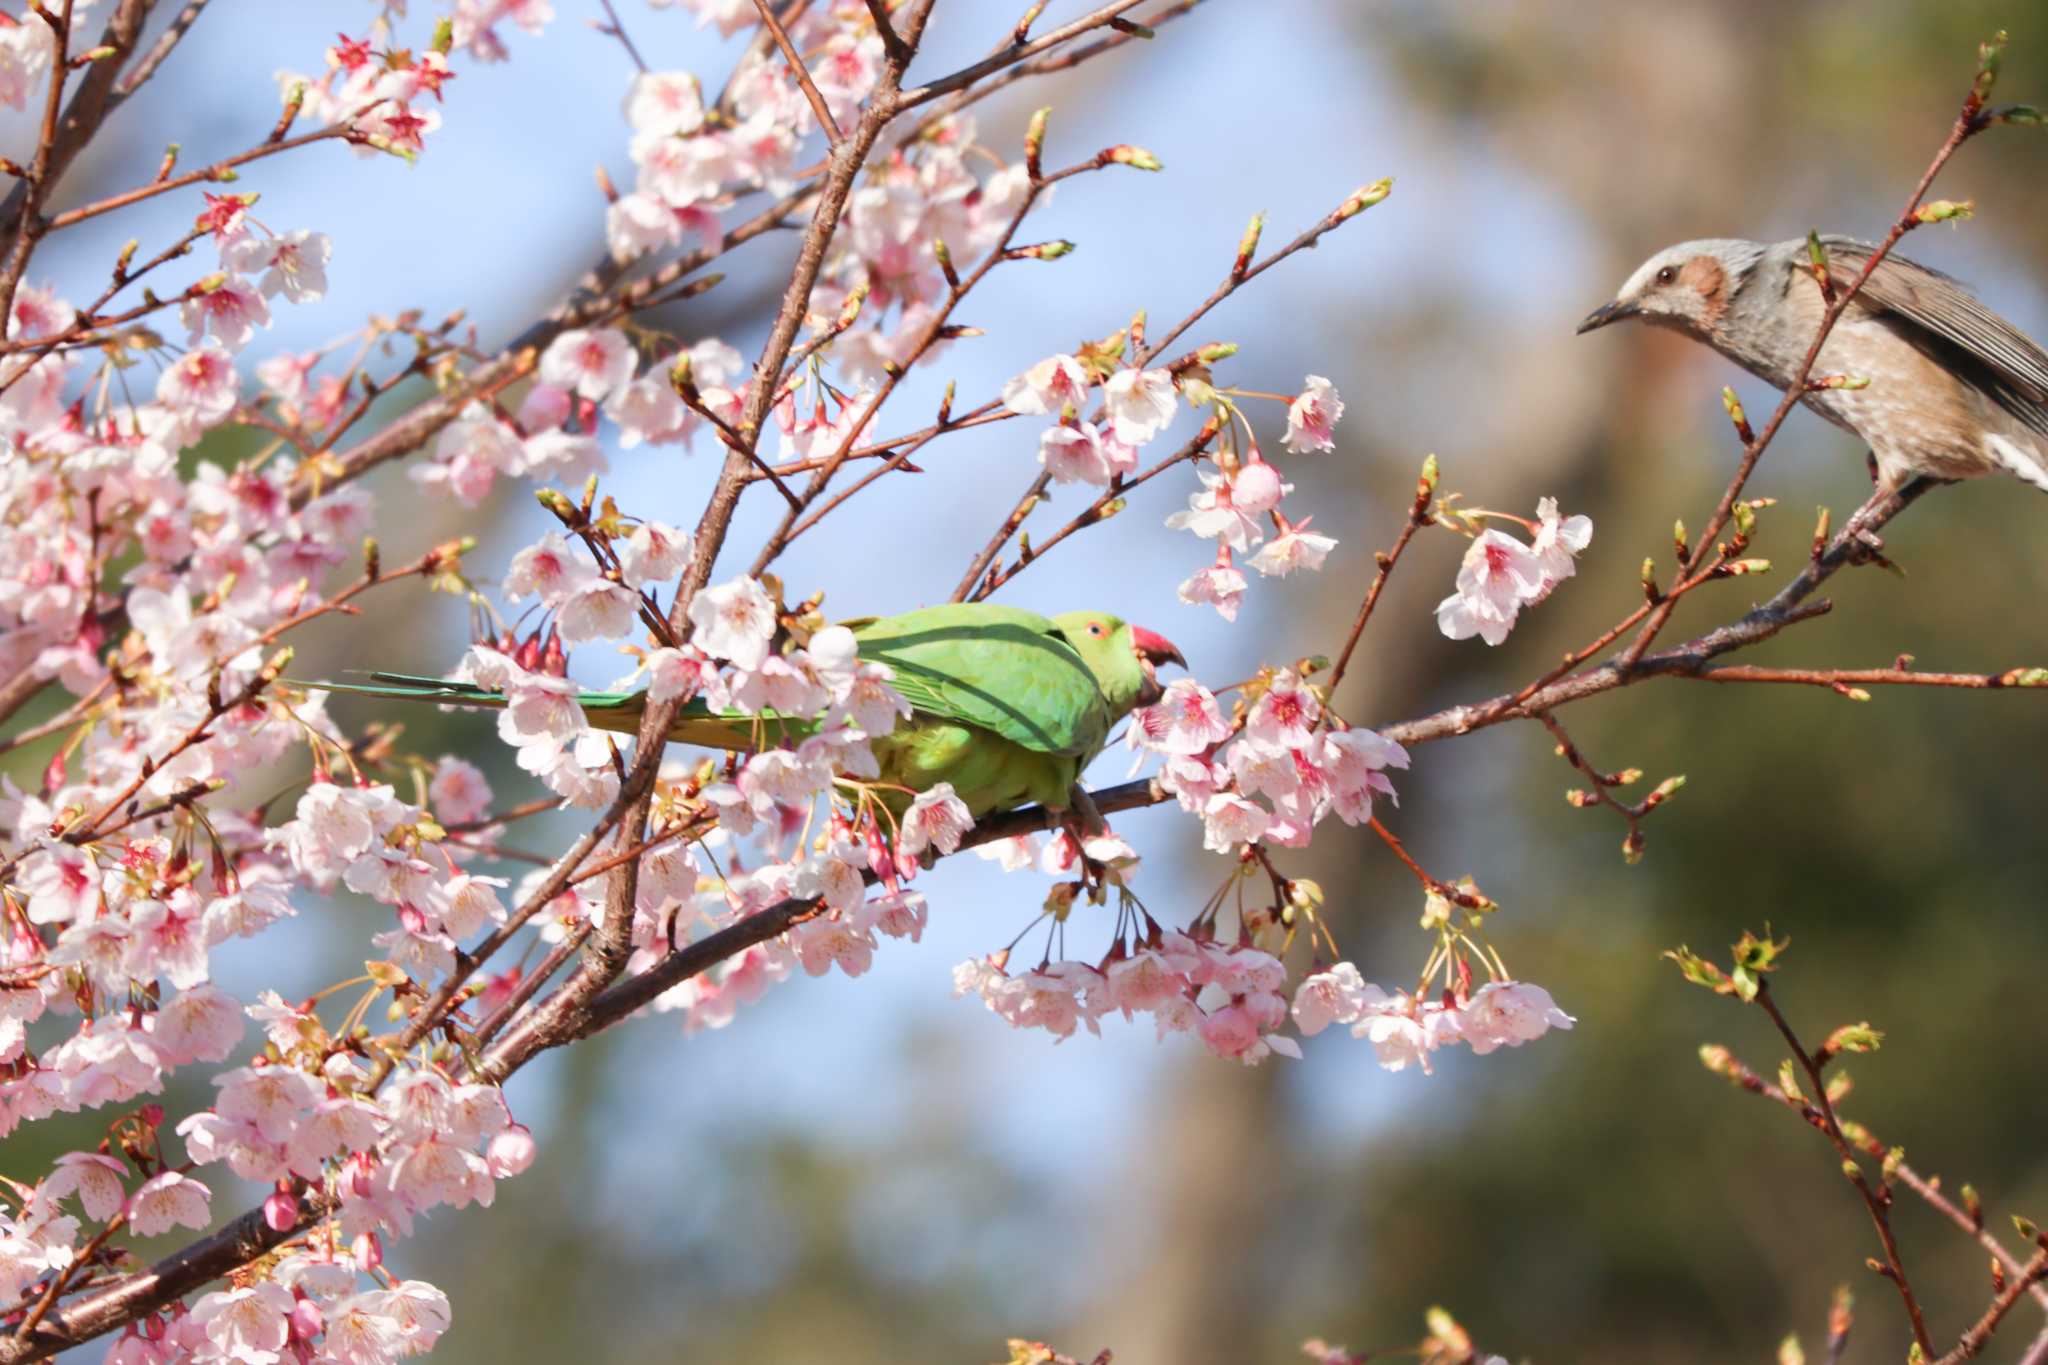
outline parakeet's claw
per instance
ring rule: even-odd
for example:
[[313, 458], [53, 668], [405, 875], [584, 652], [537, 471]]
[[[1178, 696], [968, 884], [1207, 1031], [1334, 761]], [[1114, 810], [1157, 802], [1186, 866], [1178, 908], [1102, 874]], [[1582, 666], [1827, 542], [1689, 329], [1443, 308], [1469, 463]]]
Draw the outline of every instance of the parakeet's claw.
[[1087, 790], [1076, 782], [1069, 789], [1068, 823], [1077, 828], [1070, 828], [1070, 832], [1075, 834], [1077, 847], [1083, 837], [1092, 838], [1107, 834], [1109, 830], [1106, 821]]

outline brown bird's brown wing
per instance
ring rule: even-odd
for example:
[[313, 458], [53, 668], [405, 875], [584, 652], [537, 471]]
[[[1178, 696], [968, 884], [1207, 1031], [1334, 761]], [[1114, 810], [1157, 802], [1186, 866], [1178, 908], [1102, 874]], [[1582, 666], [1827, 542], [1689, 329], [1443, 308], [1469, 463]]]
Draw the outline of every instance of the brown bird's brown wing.
[[[1960, 282], [1945, 274], [1890, 253], [1859, 291], [1857, 298], [1912, 323], [1959, 348], [1993, 372], [2019, 397], [2034, 405], [2048, 404], [2048, 352], [1972, 296]], [[1841, 236], [1823, 236], [1833, 273], [1843, 287], [1854, 281], [1876, 249], [1873, 244]]]

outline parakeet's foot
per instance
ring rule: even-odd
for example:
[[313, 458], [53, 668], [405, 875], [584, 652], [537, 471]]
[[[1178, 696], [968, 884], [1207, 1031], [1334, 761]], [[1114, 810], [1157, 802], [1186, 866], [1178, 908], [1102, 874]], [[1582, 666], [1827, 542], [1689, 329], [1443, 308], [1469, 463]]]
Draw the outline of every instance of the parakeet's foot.
[[1088, 841], [1110, 832], [1106, 822], [1090, 794], [1077, 782], [1069, 788], [1069, 806], [1061, 814], [1061, 828], [1072, 842], [1078, 859], [1083, 883], [1092, 898], [1104, 885], [1105, 865], [1085, 852]]
[[1107, 823], [1087, 790], [1078, 783], [1069, 788], [1068, 821], [1078, 821], [1079, 830], [1090, 838], [1109, 833]]

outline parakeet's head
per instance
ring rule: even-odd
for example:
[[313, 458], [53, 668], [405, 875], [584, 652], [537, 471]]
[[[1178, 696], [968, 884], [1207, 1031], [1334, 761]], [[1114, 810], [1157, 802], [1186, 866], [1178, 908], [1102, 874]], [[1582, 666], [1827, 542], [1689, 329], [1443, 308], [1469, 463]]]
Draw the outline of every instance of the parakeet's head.
[[1082, 611], [1063, 614], [1052, 619], [1092, 673], [1114, 714], [1122, 716], [1137, 706], [1153, 704], [1163, 694], [1155, 673], [1156, 666], [1170, 662], [1186, 667], [1185, 660], [1175, 646], [1156, 633], [1105, 613]]

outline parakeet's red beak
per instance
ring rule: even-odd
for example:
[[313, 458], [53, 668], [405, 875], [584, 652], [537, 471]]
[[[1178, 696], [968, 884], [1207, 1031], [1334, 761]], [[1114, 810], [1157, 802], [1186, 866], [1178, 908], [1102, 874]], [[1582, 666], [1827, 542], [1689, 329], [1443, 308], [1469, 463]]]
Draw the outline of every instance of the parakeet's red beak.
[[1186, 668], [1185, 660], [1176, 646], [1155, 632], [1133, 625], [1130, 630], [1134, 651], [1140, 660], [1144, 675], [1144, 682], [1136, 698], [1137, 705], [1148, 706], [1156, 704], [1164, 695], [1164, 690], [1156, 678], [1155, 666], [1170, 662]]
[[1150, 630], [1135, 625], [1131, 627], [1132, 641], [1137, 654], [1149, 664], [1155, 666], [1170, 662], [1186, 669], [1187, 663], [1178, 648], [1162, 636]]

